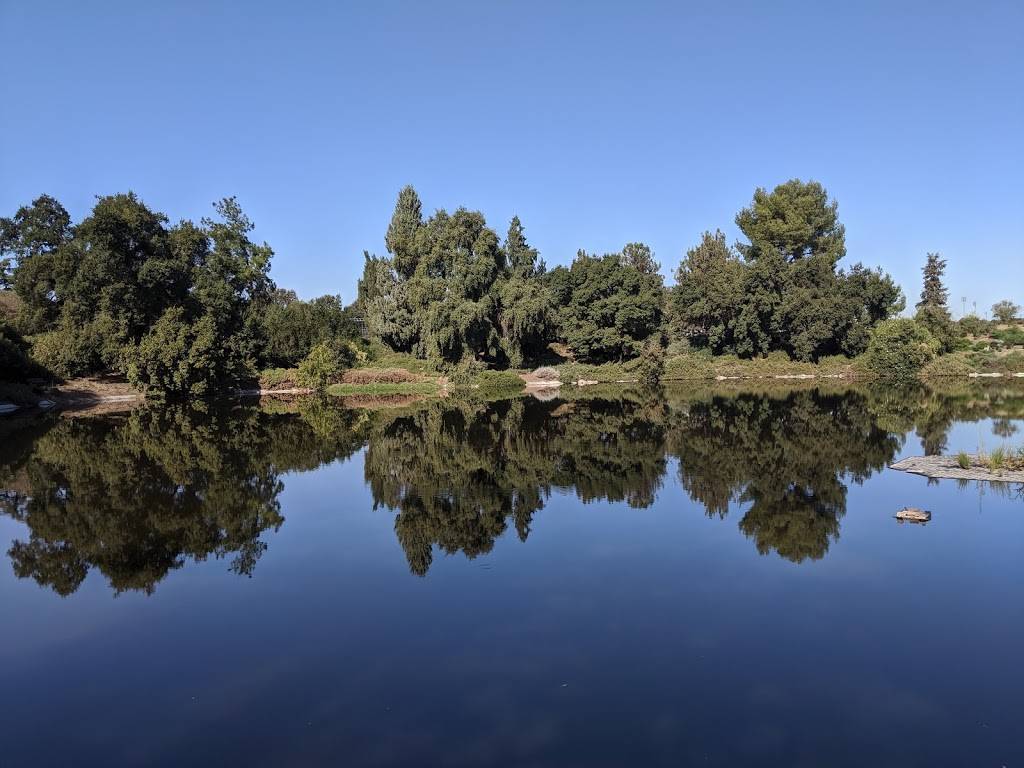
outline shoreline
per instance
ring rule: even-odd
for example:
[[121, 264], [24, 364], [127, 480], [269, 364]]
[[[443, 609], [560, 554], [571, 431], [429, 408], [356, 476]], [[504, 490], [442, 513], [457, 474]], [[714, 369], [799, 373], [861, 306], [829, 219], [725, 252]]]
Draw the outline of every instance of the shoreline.
[[[97, 377], [89, 379], [74, 380], [42, 393], [31, 403], [0, 396], [0, 417], [33, 410], [72, 412], [78, 413], [96, 409], [117, 410], [109, 406], [131, 407], [146, 400], [145, 393], [132, 389], [127, 383], [112, 377]], [[696, 375], [666, 374], [661, 380], [663, 384], [766, 382], [832, 382], [867, 383], [879, 381], [878, 377], [851, 370], [833, 372], [804, 370], [788, 372], [733, 372]], [[524, 384], [522, 392], [554, 395], [563, 387], [587, 387], [601, 385], [634, 385], [640, 382], [616, 364], [593, 366], [567, 364], [568, 370], [561, 370], [562, 379], [538, 379], [529, 371], [515, 371]], [[445, 396], [450, 390], [446, 378], [440, 377], [401, 382], [334, 383], [322, 393], [332, 397], [397, 395], [412, 396]], [[916, 377], [912, 379], [925, 385], [969, 381], [1024, 380], [1024, 372], [972, 372]], [[261, 387], [231, 389], [227, 394], [233, 397], [286, 397], [315, 395], [315, 389], [293, 386], [280, 389]], [[762, 363], [755, 360], [738, 363], [755, 367]], [[736, 366], [737, 362], [730, 360], [725, 365]], [[371, 367], [354, 371], [375, 371]], [[708, 363], [714, 365], [714, 357]]]
[[[951, 479], [955, 480], [1012, 483], [1024, 483], [1024, 470], [1003, 469], [999, 470], [991, 470], [978, 466], [964, 468], [959, 465], [955, 456], [938, 456], [914, 456], [906, 458], [889, 465], [890, 469], [933, 479]], [[978, 461], [979, 457], [971, 454], [971, 461]]]

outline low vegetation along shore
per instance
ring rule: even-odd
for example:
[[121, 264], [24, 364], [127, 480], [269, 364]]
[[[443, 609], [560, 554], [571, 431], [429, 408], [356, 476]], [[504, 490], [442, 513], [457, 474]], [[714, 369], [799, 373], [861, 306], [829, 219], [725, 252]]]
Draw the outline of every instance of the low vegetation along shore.
[[487, 397], [574, 384], [625, 384], [649, 387], [669, 381], [755, 379], [923, 380], [1024, 375], [1024, 331], [1019, 306], [1007, 299], [992, 306], [992, 320], [970, 315], [953, 322], [944, 283], [945, 261], [936, 253], [926, 254], [919, 300], [910, 314], [905, 293], [883, 270], [849, 262], [838, 205], [820, 183], [793, 179], [771, 190], [759, 189], [733, 219], [743, 237], [732, 245], [719, 230], [707, 230], [674, 268], [674, 285], [666, 286], [652, 249], [636, 240], [615, 253], [595, 254], [580, 249], [568, 265], [548, 268], [515, 216], [502, 239], [479, 212], [463, 208], [426, 215], [413, 187], [401, 190], [385, 234], [386, 256], [366, 255], [354, 302], [346, 306], [336, 294], [304, 301], [271, 280], [272, 248], [251, 238], [254, 226], [233, 197], [215, 204], [212, 217], [175, 223], [130, 193], [100, 197], [89, 215], [75, 223], [57, 200], [44, 194], [0, 222], [0, 404], [70, 403], [83, 381], [115, 381], [127, 391], [90, 398], [197, 399], [241, 394], [430, 395], [458, 392]]

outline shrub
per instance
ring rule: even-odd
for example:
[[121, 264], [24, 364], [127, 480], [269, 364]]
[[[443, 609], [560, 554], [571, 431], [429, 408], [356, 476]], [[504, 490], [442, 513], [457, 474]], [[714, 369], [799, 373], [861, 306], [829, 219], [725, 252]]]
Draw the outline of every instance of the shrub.
[[939, 343], [925, 327], [914, 320], [903, 318], [882, 321], [872, 332], [865, 357], [865, 363], [868, 369], [880, 377], [898, 379], [914, 378], [925, 365], [935, 358], [939, 348]]
[[193, 324], [184, 320], [182, 308], [175, 307], [166, 311], [137, 346], [128, 351], [127, 377], [132, 384], [141, 388], [165, 393], [173, 396], [204, 395], [223, 383], [217, 380], [226, 375], [224, 344], [218, 337], [213, 319], [208, 314]]
[[664, 349], [659, 340], [649, 340], [645, 345], [641, 353], [636, 370], [638, 380], [641, 385], [650, 387], [659, 385], [665, 373], [665, 356]]
[[974, 314], [962, 317], [957, 324], [963, 334], [976, 337], [984, 335], [988, 332], [990, 324], [986, 321]]
[[31, 377], [42, 377], [46, 375], [45, 369], [30, 358], [28, 353], [29, 345], [19, 334], [2, 319], [0, 319], [0, 380], [9, 381], [22, 381]]
[[450, 382], [453, 386], [460, 387], [470, 386], [477, 383], [477, 377], [487, 370], [485, 365], [481, 362], [471, 359], [466, 359], [456, 365], [446, 367]]
[[324, 390], [337, 377], [341, 370], [340, 363], [337, 355], [332, 345], [324, 341], [315, 345], [301, 362], [298, 367], [297, 378], [300, 385], [319, 391]]
[[537, 368], [534, 372], [534, 376], [538, 379], [546, 381], [555, 381], [559, 379], [559, 372], [554, 367], [548, 366], [544, 366]]
[[278, 389], [288, 389], [296, 387], [297, 371], [293, 368], [274, 368], [261, 371], [259, 377], [259, 384], [260, 388], [265, 390]]
[[479, 394], [483, 397], [487, 398], [505, 396], [516, 394], [522, 391], [525, 385], [524, 381], [513, 371], [504, 371], [484, 370], [475, 377], [479, 388]]
[[968, 353], [951, 353], [946, 355], [940, 355], [922, 367], [921, 375], [926, 378], [955, 377], [964, 377], [978, 369]]
[[1000, 341], [1007, 346], [1024, 345], [1024, 329], [1015, 326], [1009, 328], [997, 330], [992, 333], [992, 336]]
[[1002, 469], [1006, 460], [1006, 449], [1002, 446], [997, 446], [991, 453], [988, 458], [989, 469], [993, 471], [997, 471]]
[[691, 352], [687, 354], [671, 356], [666, 360], [665, 378], [675, 380], [706, 379], [715, 378], [714, 362], [709, 352]]
[[363, 385], [370, 384], [384, 384], [407, 383], [420, 381], [421, 377], [404, 369], [398, 368], [385, 368], [383, 369], [352, 369], [345, 371], [341, 378], [342, 383]]

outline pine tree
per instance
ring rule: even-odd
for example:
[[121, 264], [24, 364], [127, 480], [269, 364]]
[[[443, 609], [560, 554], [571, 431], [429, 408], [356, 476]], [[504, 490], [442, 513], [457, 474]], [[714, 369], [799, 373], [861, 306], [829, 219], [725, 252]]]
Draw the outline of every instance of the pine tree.
[[388, 227], [385, 239], [387, 250], [394, 256], [393, 265], [398, 272], [405, 277], [411, 277], [415, 270], [419, 260], [415, 244], [415, 235], [423, 224], [421, 202], [414, 188], [410, 185], [403, 188], [399, 194], [391, 220]]
[[952, 351], [956, 343], [957, 329], [954, 325], [947, 305], [948, 291], [945, 287], [942, 280], [944, 274], [946, 263], [938, 253], [928, 253], [926, 264], [923, 269], [924, 279], [920, 302], [916, 305], [917, 309], [915, 320], [926, 327], [939, 342], [943, 353]]
[[656, 274], [660, 268], [660, 264], [655, 261], [653, 252], [649, 246], [641, 242], [632, 242], [626, 244], [622, 252], [623, 263], [632, 267], [643, 274], [649, 275]]
[[948, 292], [943, 283], [942, 279], [945, 271], [946, 261], [937, 253], [928, 253], [926, 264], [923, 269], [924, 278], [921, 299], [916, 306], [919, 310], [927, 307], [940, 310], [948, 317], [949, 313], [947, 304]]
[[513, 216], [508, 229], [505, 245], [506, 261], [513, 274], [520, 276], [531, 276], [537, 273], [538, 251], [534, 248], [530, 247], [525, 237], [524, 229], [518, 216]]

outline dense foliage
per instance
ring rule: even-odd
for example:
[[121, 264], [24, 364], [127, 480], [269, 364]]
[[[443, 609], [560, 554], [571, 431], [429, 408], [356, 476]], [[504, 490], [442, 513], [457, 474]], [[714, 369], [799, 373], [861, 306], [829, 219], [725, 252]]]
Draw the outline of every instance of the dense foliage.
[[992, 313], [994, 317], [998, 322], [1006, 324], [1014, 322], [1021, 310], [1020, 306], [1009, 300], [1002, 300], [992, 305]]
[[902, 292], [887, 274], [856, 264], [848, 270], [838, 269], [838, 263], [846, 254], [844, 226], [838, 222], [837, 207], [819, 183], [791, 180], [769, 192], [758, 188], [751, 205], [737, 213], [736, 223], [749, 241], [731, 249], [722, 233], [705, 232], [699, 244], [687, 252], [676, 273], [676, 286], [671, 293], [670, 310], [674, 333], [689, 340], [692, 346], [709, 349], [716, 354], [732, 353], [747, 358], [780, 350], [799, 360], [815, 360], [831, 354], [857, 355], [865, 350], [871, 328], [904, 308]]
[[905, 379], [914, 377], [939, 351], [940, 343], [930, 332], [924, 324], [910, 318], [898, 318], [883, 322], [873, 331], [866, 354], [866, 364], [876, 375], [887, 378]]
[[[387, 256], [366, 255], [355, 304], [346, 308], [334, 294], [303, 302], [291, 291], [277, 289], [270, 277], [271, 247], [251, 240], [253, 225], [233, 197], [216, 204], [216, 217], [173, 224], [130, 193], [100, 197], [89, 215], [76, 224], [57, 200], [44, 195], [0, 222], [0, 288], [8, 286], [19, 296], [17, 317], [0, 330], [0, 349], [8, 378], [20, 380], [44, 371], [64, 377], [116, 370], [147, 391], [183, 396], [212, 394], [253, 378], [261, 368], [290, 369], [332, 357], [331, 376], [371, 348], [412, 355], [455, 376], [471, 377], [486, 368], [523, 368], [570, 358], [575, 365], [627, 363], [648, 383], [656, 383], [681, 352], [818, 362], [825, 358], [859, 356], [876, 337], [875, 361], [884, 357], [882, 348], [903, 342], [873, 331], [905, 308], [903, 292], [886, 273], [857, 263], [845, 267], [846, 240], [837, 205], [818, 182], [793, 179], [768, 190], [759, 188], [734, 220], [744, 238], [731, 246], [722, 231], [706, 232], [675, 269], [675, 286], [666, 288], [650, 246], [629, 241], [620, 252], [598, 255], [579, 250], [570, 265], [549, 269], [527, 240], [522, 222], [514, 216], [502, 240], [479, 212], [463, 208], [426, 215], [413, 187], [401, 189], [385, 234]], [[952, 323], [943, 278], [945, 261], [929, 253], [915, 318], [945, 352], [969, 347], [964, 334], [981, 335], [983, 321]], [[1020, 308], [1006, 300], [992, 307], [998, 319], [1011, 321]], [[993, 330], [1010, 336], [978, 343], [1012, 345], [1018, 330]], [[357, 351], [355, 344], [362, 334], [373, 343]]]
[[[272, 249], [249, 239], [253, 226], [233, 197], [215, 204], [216, 217], [170, 225], [166, 216], [149, 208], [133, 192], [100, 197], [89, 215], [76, 225], [59, 202], [45, 194], [0, 223], [0, 254], [3, 258], [3, 281], [15, 291], [21, 302], [13, 325], [32, 340], [33, 358], [55, 375], [65, 377], [108, 371], [120, 371], [142, 389], [173, 395], [201, 395], [215, 392], [254, 375], [259, 365], [298, 363], [317, 342], [339, 342], [357, 335], [337, 297], [326, 296], [308, 303], [298, 301], [293, 292], [275, 291], [269, 273]], [[26, 346], [5, 326], [2, 345], [8, 357]]]
[[938, 253], [928, 253], [923, 271], [923, 285], [920, 300], [916, 306], [915, 320], [925, 327], [938, 343], [940, 352], [950, 352], [955, 346], [958, 334], [952, 320], [948, 305], [948, 291], [943, 282], [946, 263]]
[[503, 245], [482, 214], [461, 208], [451, 214], [441, 209], [424, 221], [418, 196], [410, 186], [400, 193], [385, 239], [390, 259], [367, 255], [363, 275], [359, 282], [358, 304], [371, 335], [399, 351], [413, 352], [419, 356], [452, 363], [468, 360], [519, 365], [526, 356], [541, 352], [554, 324], [554, 306], [541, 278], [545, 268], [527, 242], [519, 218], [513, 218]]

